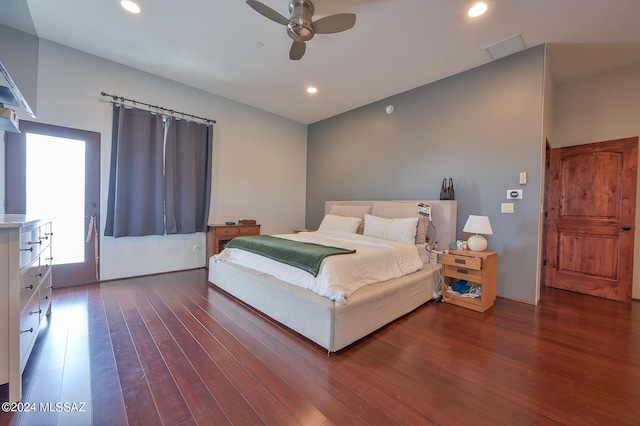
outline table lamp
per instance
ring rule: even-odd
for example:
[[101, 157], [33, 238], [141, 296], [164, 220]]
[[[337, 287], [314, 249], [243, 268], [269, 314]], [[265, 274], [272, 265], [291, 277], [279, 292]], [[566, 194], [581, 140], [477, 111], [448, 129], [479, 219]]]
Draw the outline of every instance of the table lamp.
[[468, 239], [467, 243], [469, 250], [476, 251], [484, 251], [487, 246], [487, 241], [481, 234], [493, 234], [488, 216], [469, 215], [469, 217], [462, 231], [475, 234]]

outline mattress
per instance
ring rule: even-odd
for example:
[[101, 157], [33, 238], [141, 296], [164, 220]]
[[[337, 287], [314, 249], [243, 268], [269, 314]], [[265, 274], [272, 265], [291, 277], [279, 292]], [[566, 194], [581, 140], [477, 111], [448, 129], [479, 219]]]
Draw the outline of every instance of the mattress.
[[318, 275], [314, 276], [303, 270], [242, 249], [226, 248], [218, 255], [214, 256], [216, 262], [223, 261], [237, 264], [268, 273], [281, 280], [304, 288], [342, 304], [355, 290], [370, 284], [388, 280], [412, 273], [422, 268], [423, 264], [415, 245], [380, 239], [352, 233], [319, 231], [294, 234], [277, 235], [278, 237], [296, 241], [357, 250], [352, 254], [326, 257], [322, 262]]

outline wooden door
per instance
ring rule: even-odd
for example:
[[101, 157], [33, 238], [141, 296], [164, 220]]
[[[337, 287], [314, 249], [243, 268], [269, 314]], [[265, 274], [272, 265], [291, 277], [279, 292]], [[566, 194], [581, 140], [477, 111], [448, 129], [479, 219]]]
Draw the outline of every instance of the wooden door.
[[546, 285], [610, 299], [630, 302], [632, 293], [633, 262], [638, 144], [638, 137], [555, 149], [551, 150], [550, 164], [548, 237], [546, 263]]

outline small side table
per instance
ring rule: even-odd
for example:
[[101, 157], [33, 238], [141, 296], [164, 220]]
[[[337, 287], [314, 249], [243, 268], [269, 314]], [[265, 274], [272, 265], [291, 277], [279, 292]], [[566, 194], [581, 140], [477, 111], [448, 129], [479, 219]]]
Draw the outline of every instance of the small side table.
[[208, 230], [206, 238], [206, 259], [205, 266], [208, 270], [208, 262], [212, 255], [220, 253], [223, 250], [226, 243], [236, 237], [241, 236], [249, 236], [260, 235], [260, 224], [242, 225], [243, 224], [229, 225], [215, 225], [208, 225]]
[[[443, 266], [442, 273], [443, 279], [442, 296], [445, 302], [460, 306], [480, 312], [484, 312], [493, 306], [496, 296], [497, 262], [498, 255], [494, 252], [478, 252], [467, 250], [452, 250], [447, 254], [442, 254], [442, 261]], [[481, 285], [481, 297], [475, 298], [457, 296], [457, 295], [446, 292], [446, 286], [449, 287], [453, 282], [459, 280], [464, 280], [473, 285]]]

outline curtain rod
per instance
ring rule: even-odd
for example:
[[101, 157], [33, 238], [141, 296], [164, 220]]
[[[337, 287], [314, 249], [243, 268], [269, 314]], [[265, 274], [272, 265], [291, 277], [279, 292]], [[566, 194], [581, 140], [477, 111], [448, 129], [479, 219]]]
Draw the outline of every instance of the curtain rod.
[[165, 112], [171, 115], [179, 115], [183, 117], [187, 117], [203, 121], [207, 123], [215, 124], [217, 122], [212, 119], [196, 116], [191, 114], [187, 114], [183, 112], [177, 111], [159, 106], [146, 103], [122, 97], [121, 96], [111, 95], [101, 91], [101, 96], [111, 97], [117, 103], [118, 101], [123, 102], [129, 102], [134, 105], [143, 105], [147, 107], [152, 108], [159, 112]]

